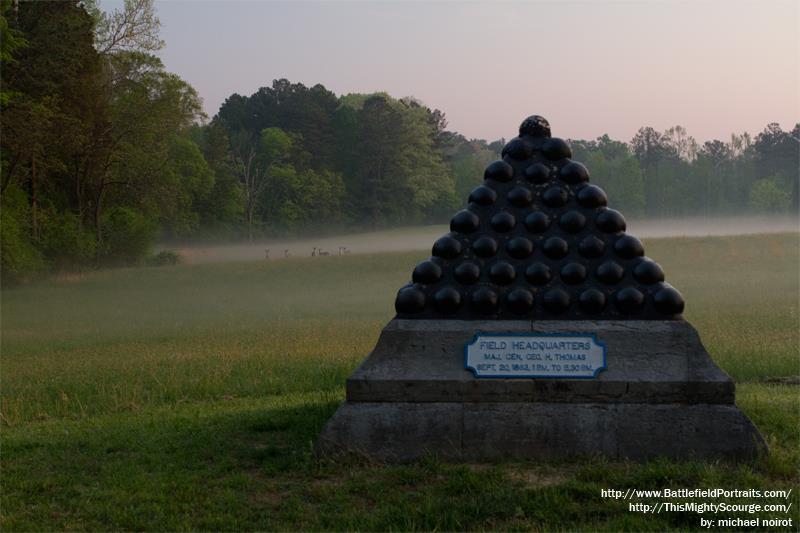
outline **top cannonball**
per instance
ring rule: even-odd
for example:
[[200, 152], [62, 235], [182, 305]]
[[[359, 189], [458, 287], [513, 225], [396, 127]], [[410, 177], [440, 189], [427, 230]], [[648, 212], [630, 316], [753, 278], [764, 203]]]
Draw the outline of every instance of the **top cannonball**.
[[519, 136], [528, 135], [535, 137], [543, 137], [547, 138], [551, 137], [551, 132], [549, 122], [544, 117], [537, 115], [533, 115], [526, 118], [519, 127]]

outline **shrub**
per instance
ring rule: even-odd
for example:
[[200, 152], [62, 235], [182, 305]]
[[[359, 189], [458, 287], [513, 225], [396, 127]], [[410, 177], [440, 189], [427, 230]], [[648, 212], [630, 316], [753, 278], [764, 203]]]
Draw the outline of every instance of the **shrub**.
[[83, 267], [93, 261], [96, 255], [96, 243], [95, 236], [93, 231], [82, 228], [77, 215], [67, 212], [60, 212], [52, 207], [43, 210], [40, 219], [40, 230], [39, 247], [44, 255], [54, 268], [62, 270], [71, 270]]
[[179, 253], [171, 250], [163, 250], [148, 258], [147, 263], [150, 266], [156, 266], [154, 267], [176, 265], [181, 262], [181, 257]]
[[2, 207], [0, 211], [0, 272], [3, 284], [14, 284], [30, 278], [44, 270], [47, 266], [41, 253], [35, 246], [31, 237], [30, 218], [30, 213], [25, 192], [11, 185], [2, 196]]
[[101, 259], [104, 263], [114, 265], [127, 265], [139, 263], [147, 254], [154, 242], [157, 232], [156, 224], [134, 209], [123, 207], [116, 207], [111, 209], [103, 216], [102, 231]]

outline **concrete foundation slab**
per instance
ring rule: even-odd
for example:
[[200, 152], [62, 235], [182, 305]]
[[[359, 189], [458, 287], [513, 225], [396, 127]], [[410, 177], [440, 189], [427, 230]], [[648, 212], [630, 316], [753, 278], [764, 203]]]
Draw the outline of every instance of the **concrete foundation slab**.
[[[766, 451], [764, 440], [747, 417], [734, 405], [735, 391], [733, 380], [713, 363], [694, 328], [684, 320], [646, 321], [493, 321], [445, 320], [428, 321], [393, 319], [384, 329], [374, 350], [347, 381], [347, 399], [324, 428], [316, 445], [320, 454], [348, 450], [386, 461], [411, 461], [432, 453], [446, 459], [477, 461], [516, 460], [598, 454], [614, 458], [645, 459], [660, 456], [676, 458], [751, 458]], [[592, 333], [606, 346], [606, 369], [595, 379], [480, 379], [464, 367], [464, 347], [477, 332], [510, 333]]]
[[736, 406], [705, 404], [586, 404], [543, 403], [409, 402], [345, 402], [325, 427], [317, 443], [318, 453], [329, 454], [348, 451], [386, 462], [410, 462], [434, 454], [443, 459], [455, 461], [484, 461], [529, 460], [601, 455], [614, 459], [644, 460], [661, 456], [672, 458], [721, 458], [750, 459], [767, 450], [763, 439], [748, 418]]

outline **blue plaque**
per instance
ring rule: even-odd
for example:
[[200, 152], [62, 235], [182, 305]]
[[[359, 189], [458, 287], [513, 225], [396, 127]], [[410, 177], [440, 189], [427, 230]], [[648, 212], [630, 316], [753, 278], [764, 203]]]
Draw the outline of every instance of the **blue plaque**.
[[604, 344], [598, 340], [594, 334], [568, 333], [561, 334], [513, 333], [486, 333], [478, 332], [464, 348], [465, 360], [465, 368], [473, 372], [476, 378], [540, 378], [563, 379], [596, 379], [599, 373], [606, 368], [606, 349]]

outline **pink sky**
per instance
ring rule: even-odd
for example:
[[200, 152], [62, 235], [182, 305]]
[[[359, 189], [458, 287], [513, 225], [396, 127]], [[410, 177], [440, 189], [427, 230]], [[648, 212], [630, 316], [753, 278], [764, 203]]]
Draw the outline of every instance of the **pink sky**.
[[[396, 97], [412, 95], [447, 114], [450, 129], [471, 137], [491, 139], [513, 136], [521, 118], [534, 113], [548, 117], [556, 136], [591, 139], [604, 133], [628, 141], [642, 124], [661, 130], [680, 123], [699, 141], [715, 138], [728, 139], [731, 131], [757, 133], [769, 122], [778, 122], [787, 130], [800, 120], [800, 1], [739, 1], [676, 2], [404, 2], [157, 2], [166, 48], [160, 53], [167, 67], [191, 83], [204, 99], [207, 113], [213, 116], [222, 101], [233, 92], [248, 95], [278, 77], [309, 84], [321, 83], [336, 93], [386, 91]], [[103, 8], [114, 8], [117, 2], [104, 1]]]

